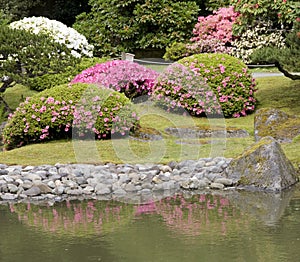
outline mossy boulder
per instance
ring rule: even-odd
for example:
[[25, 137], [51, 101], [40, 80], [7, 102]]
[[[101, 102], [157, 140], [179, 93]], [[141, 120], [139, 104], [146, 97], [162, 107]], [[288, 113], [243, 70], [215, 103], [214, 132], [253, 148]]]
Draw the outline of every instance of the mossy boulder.
[[267, 136], [271, 136], [281, 143], [288, 142], [292, 142], [293, 138], [300, 134], [300, 118], [295, 116], [288, 115], [288, 114], [282, 111], [277, 109], [272, 109], [265, 108], [258, 110], [255, 114], [254, 126], [255, 132], [255, 140], [257, 141], [263, 137]]
[[272, 137], [264, 137], [247, 149], [245, 151], [242, 155], [231, 161], [225, 172], [228, 178], [233, 179], [234, 183], [243, 188], [250, 188], [271, 191], [281, 191], [298, 182], [298, 178], [297, 173], [291, 162], [286, 157], [279, 143]]

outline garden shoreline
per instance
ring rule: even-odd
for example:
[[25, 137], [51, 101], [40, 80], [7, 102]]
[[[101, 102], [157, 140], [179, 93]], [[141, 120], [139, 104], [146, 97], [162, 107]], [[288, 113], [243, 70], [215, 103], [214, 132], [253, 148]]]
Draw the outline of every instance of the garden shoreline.
[[171, 162], [167, 165], [161, 164], [115, 164], [109, 163], [101, 165], [83, 164], [64, 164], [33, 166], [22, 166], [18, 165], [10, 166], [4, 164], [0, 164], [0, 202], [35, 202], [39, 203], [44, 202], [54, 203], [66, 200], [81, 200], [88, 199], [111, 200], [120, 200], [128, 202], [140, 203], [152, 201], [177, 194], [187, 190], [192, 191], [233, 190], [237, 188], [232, 179], [226, 177], [224, 172], [232, 159], [221, 157], [214, 158], [202, 158], [198, 160], [187, 160], [180, 162]]

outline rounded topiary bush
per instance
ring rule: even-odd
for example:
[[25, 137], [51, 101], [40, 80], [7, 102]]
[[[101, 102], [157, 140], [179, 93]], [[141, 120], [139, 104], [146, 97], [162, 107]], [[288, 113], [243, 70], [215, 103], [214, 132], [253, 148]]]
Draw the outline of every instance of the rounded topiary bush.
[[189, 68], [204, 78], [209, 86], [215, 93], [220, 104], [225, 117], [237, 117], [244, 116], [254, 111], [256, 100], [254, 96], [256, 83], [249, 72], [248, 74], [248, 68], [243, 62], [236, 58], [226, 54], [214, 53], [207, 54], [199, 54], [184, 58], [177, 62]]
[[114, 134], [125, 135], [137, 127], [139, 119], [136, 112], [132, 108], [132, 104], [128, 98], [125, 95], [107, 88], [100, 88], [96, 86], [90, 86], [85, 92], [82, 97], [78, 102], [74, 114], [74, 120], [73, 124], [74, 132], [76, 129], [76, 137], [88, 137], [91, 133], [96, 135], [97, 138], [107, 138]]
[[12, 115], [9, 116], [8, 122], [3, 131], [3, 136], [4, 144], [8, 150], [9, 149], [25, 145], [29, 143], [52, 139], [69, 137], [71, 133], [71, 127], [73, 120], [73, 113], [76, 103], [82, 95], [87, 86], [83, 84], [78, 84], [76, 85], [61, 85], [48, 90], [43, 91], [30, 98], [27, 98], [25, 102], [21, 103]]
[[180, 111], [183, 109], [187, 111], [192, 115], [200, 116], [205, 115], [222, 115], [221, 108], [214, 93], [201, 76], [188, 67], [180, 64], [174, 63], [167, 68], [157, 79], [155, 83], [155, 87], [151, 98], [159, 105], [173, 111]]
[[119, 92], [124, 93], [127, 97], [131, 99], [140, 96], [147, 95], [151, 94], [153, 89], [154, 81], [159, 74], [155, 71], [147, 68], [134, 62], [123, 60], [114, 60], [99, 64], [85, 70], [74, 78], [71, 83], [96, 83]]
[[[8, 122], [3, 131], [3, 141], [6, 149], [10, 149], [31, 143], [39, 142], [47, 140], [66, 138], [72, 137], [72, 129], [74, 118], [78, 121], [78, 117], [75, 113], [76, 108], [82, 105], [81, 99], [86, 98], [86, 90], [92, 90], [97, 89], [99, 92], [99, 87], [93, 87], [90, 85], [80, 83], [72, 85], [68, 84], [62, 85], [45, 90], [30, 98], [27, 98], [25, 102], [21, 103], [14, 113], [10, 116]], [[122, 94], [109, 90], [105, 90], [104, 94], [97, 92], [94, 102], [98, 103], [97, 111], [103, 108], [104, 113], [97, 118], [97, 124], [105, 126], [113, 121], [113, 116], [117, 117], [118, 113], [133, 116], [136, 121], [136, 114], [124, 110], [120, 112], [123, 106], [127, 106], [130, 101]], [[97, 130], [92, 129], [95, 127], [91, 126], [89, 128], [97, 134], [108, 134], [110, 130], [108, 127], [104, 130], [97, 127]], [[122, 128], [122, 121], [119, 121], [120, 128]], [[129, 124], [125, 123], [127, 129]], [[108, 95], [110, 99], [107, 99]]]

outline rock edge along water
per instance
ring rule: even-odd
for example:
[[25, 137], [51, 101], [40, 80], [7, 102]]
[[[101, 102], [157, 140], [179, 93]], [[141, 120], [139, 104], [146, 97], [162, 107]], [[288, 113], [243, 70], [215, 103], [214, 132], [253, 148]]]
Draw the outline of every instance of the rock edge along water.
[[155, 199], [155, 195], [163, 196], [162, 192], [173, 194], [182, 190], [217, 189], [224, 189], [233, 186], [232, 180], [223, 176], [224, 170], [232, 160], [221, 157], [215, 158], [205, 158], [197, 160], [188, 160], [180, 162], [171, 162], [167, 165], [157, 164], [137, 164], [133, 165], [127, 164], [108, 164], [100, 165], [78, 164], [63, 165], [63, 164], [35, 166], [12, 166], [0, 165], [0, 187], [1, 197], [3, 201], [43, 201], [48, 199], [54, 201], [59, 201], [70, 198], [76, 199], [87, 198], [103, 199], [132, 198], [146, 200]]
[[222, 157], [210, 158], [204, 158], [197, 160], [187, 160], [180, 162], [171, 162], [167, 165], [159, 164], [106, 164], [102, 165], [74, 164], [65, 165], [61, 164], [36, 166], [14, 166], [0, 165], [0, 196], [3, 201], [61, 201], [67, 199], [120, 199], [124, 201], [146, 202], [172, 195], [187, 190], [196, 190], [200, 191], [217, 190], [249, 189], [254, 190], [266, 190], [277, 192], [287, 188], [298, 182], [297, 172], [284, 154], [279, 144], [271, 137], [265, 137], [246, 150], [239, 158], [231, 159]]

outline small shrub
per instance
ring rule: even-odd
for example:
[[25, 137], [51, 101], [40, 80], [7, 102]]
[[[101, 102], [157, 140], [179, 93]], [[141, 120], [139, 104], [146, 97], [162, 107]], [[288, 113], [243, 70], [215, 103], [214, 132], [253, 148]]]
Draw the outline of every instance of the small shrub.
[[124, 60], [114, 60], [99, 64], [85, 70], [74, 78], [70, 83], [75, 83], [79, 82], [84, 83], [91, 83], [98, 84], [125, 94], [129, 98], [131, 99], [139, 96], [151, 94], [155, 79], [158, 75], [157, 71], [152, 70], [133, 62]]
[[183, 65], [174, 63], [170, 66], [157, 78], [154, 91], [152, 97], [159, 105], [171, 110], [176, 111], [182, 109], [187, 110], [191, 115], [200, 116], [204, 116], [205, 114], [212, 115], [221, 115], [221, 108], [213, 91], [209, 87], [206, 82], [198, 73]]
[[191, 55], [187, 47], [187, 44], [185, 43], [181, 43], [173, 42], [171, 46], [166, 48], [166, 51], [163, 57], [166, 60], [171, 60], [176, 61], [187, 56]]
[[106, 138], [113, 134], [123, 135], [128, 134], [130, 130], [135, 129], [138, 123], [138, 115], [133, 111], [131, 102], [124, 94], [104, 88], [99, 88], [95, 86], [93, 88], [89, 88], [79, 102], [74, 112], [74, 123], [73, 127], [78, 131], [78, 135], [81, 137], [92, 134], [95, 134], [97, 138]]
[[167, 48], [166, 47], [166, 52], [163, 57], [164, 59], [177, 61], [178, 60], [182, 58], [190, 56], [195, 54], [206, 53], [224, 53], [228, 54], [231, 53], [231, 48], [224, 45], [224, 43], [219, 40], [218, 38], [212, 39], [214, 38], [210, 39], [200, 40], [194, 43], [174, 43], [171, 47]]
[[[10, 149], [32, 143], [56, 139], [67, 138], [71, 137], [74, 117], [74, 111], [78, 105], [77, 103], [81, 104], [80, 99], [85, 97], [85, 91], [90, 90], [89, 85], [78, 83], [79, 84], [57, 86], [47, 90], [45, 90], [30, 98], [27, 98], [25, 102], [21, 104], [9, 118], [8, 122], [3, 131], [3, 141], [7, 149]], [[101, 124], [107, 128], [105, 124], [109, 124], [112, 119], [108, 116], [117, 116], [122, 104], [128, 103], [128, 99], [118, 92], [119, 100], [117, 95], [113, 95], [103, 102], [101, 106], [106, 113], [98, 117], [96, 127], [100, 134], [109, 133], [110, 129], [104, 129], [98, 128]], [[102, 100], [100, 92], [100, 96], [95, 102]], [[104, 94], [106, 98], [108, 90]], [[79, 121], [76, 114], [76, 121]], [[123, 127], [120, 122], [120, 127]]]
[[254, 96], [255, 90], [255, 81], [248, 72], [247, 66], [238, 59], [226, 54], [210, 53], [212, 54], [199, 54], [184, 58], [178, 61], [178, 63], [190, 68], [205, 79], [210, 88], [214, 91], [222, 108], [223, 113], [225, 117], [235, 117], [244, 116], [254, 111], [256, 101]]

